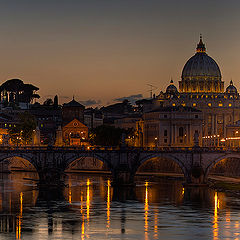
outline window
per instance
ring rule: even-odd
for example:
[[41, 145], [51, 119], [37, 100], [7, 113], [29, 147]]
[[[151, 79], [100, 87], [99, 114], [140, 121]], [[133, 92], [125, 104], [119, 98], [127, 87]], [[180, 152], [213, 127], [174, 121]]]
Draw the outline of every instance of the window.
[[164, 130], [164, 136], [167, 136], [167, 130]]
[[164, 115], [164, 118], [167, 118], [167, 115]]
[[208, 106], [211, 107], [213, 105], [210, 103], [208, 103]]
[[183, 137], [183, 127], [180, 127], [179, 130], [179, 136], [182, 137]]
[[198, 117], [198, 115], [195, 115], [196, 120]]
[[172, 106], [176, 106], [175, 102], [174, 104], [173, 102]]
[[184, 103], [182, 103], [182, 106], [185, 107], [187, 105]]
[[219, 103], [219, 107], [222, 107], [223, 105], [220, 101]]
[[196, 107], [196, 103], [193, 103], [193, 107]]
[[167, 139], [164, 139], [164, 143], [167, 143]]
[[233, 106], [231, 105], [233, 104], [229, 103], [229, 107]]

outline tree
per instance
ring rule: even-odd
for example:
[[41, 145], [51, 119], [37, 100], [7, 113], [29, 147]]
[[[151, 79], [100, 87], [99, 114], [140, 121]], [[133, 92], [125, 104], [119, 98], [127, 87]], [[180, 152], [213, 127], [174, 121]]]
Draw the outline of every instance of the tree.
[[45, 106], [49, 106], [53, 105], [53, 100], [50, 98], [49, 98], [45, 100], [43, 104]]
[[18, 144], [21, 142], [25, 144], [27, 144], [31, 143], [33, 134], [33, 130], [35, 130], [37, 125], [35, 117], [28, 113], [29, 112], [19, 113], [19, 123], [12, 127], [8, 132], [13, 143]]
[[93, 130], [90, 134], [90, 140], [91, 144], [95, 145], [106, 146], [119, 146], [121, 143], [122, 139], [122, 135], [125, 134], [127, 137], [128, 132], [129, 131], [124, 129], [118, 128], [116, 128], [112, 126], [103, 125], [93, 129]]

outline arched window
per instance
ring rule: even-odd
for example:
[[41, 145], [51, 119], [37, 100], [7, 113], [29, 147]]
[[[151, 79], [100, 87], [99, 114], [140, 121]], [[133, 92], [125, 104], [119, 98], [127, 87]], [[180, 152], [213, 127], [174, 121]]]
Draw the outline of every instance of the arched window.
[[179, 137], [183, 137], [183, 127], [180, 127], [179, 130]]

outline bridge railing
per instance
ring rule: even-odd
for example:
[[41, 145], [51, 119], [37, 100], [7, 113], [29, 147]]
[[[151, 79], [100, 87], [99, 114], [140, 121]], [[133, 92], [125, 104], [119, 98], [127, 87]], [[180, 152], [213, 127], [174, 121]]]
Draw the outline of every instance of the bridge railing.
[[138, 151], [159, 152], [176, 152], [197, 151], [206, 152], [233, 151], [240, 152], [240, 148], [234, 147], [236, 148], [216, 147], [156, 147], [152, 148], [148, 147], [125, 147], [119, 148], [121, 147], [97, 146], [91, 146], [87, 147], [81, 146], [34, 146], [30, 145], [12, 146], [1, 146], [0, 144], [0, 151], [22, 150], [25, 151], [29, 150], [42, 151], [52, 150], [73, 151], [121, 151], [119, 150], [128, 151]]

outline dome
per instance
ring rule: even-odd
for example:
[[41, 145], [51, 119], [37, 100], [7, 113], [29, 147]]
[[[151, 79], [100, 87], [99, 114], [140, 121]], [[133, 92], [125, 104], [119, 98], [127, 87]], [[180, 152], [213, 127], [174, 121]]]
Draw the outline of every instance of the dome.
[[233, 85], [233, 81], [231, 79], [230, 84], [226, 89], [226, 93], [233, 94], [237, 94], [237, 88]]
[[221, 73], [219, 68], [217, 64], [214, 59], [207, 55], [206, 52], [205, 44], [203, 44], [202, 39], [200, 36], [200, 41], [198, 45], [197, 46], [197, 50], [196, 54], [189, 59], [185, 65], [182, 72], [182, 78], [204, 77], [222, 78], [221, 77]]
[[173, 83], [173, 79], [172, 81], [171, 79], [170, 84], [166, 89], [166, 93], [169, 94], [174, 94], [178, 92], [177, 88], [176, 87]]
[[180, 92], [213, 92], [217, 93], [224, 92], [224, 82], [221, 81], [221, 73], [218, 65], [213, 58], [207, 55], [205, 45], [202, 40], [202, 38], [200, 35], [200, 40], [197, 46], [196, 50], [196, 54], [189, 59], [184, 66], [182, 73], [182, 79], [179, 83], [179, 88]]

